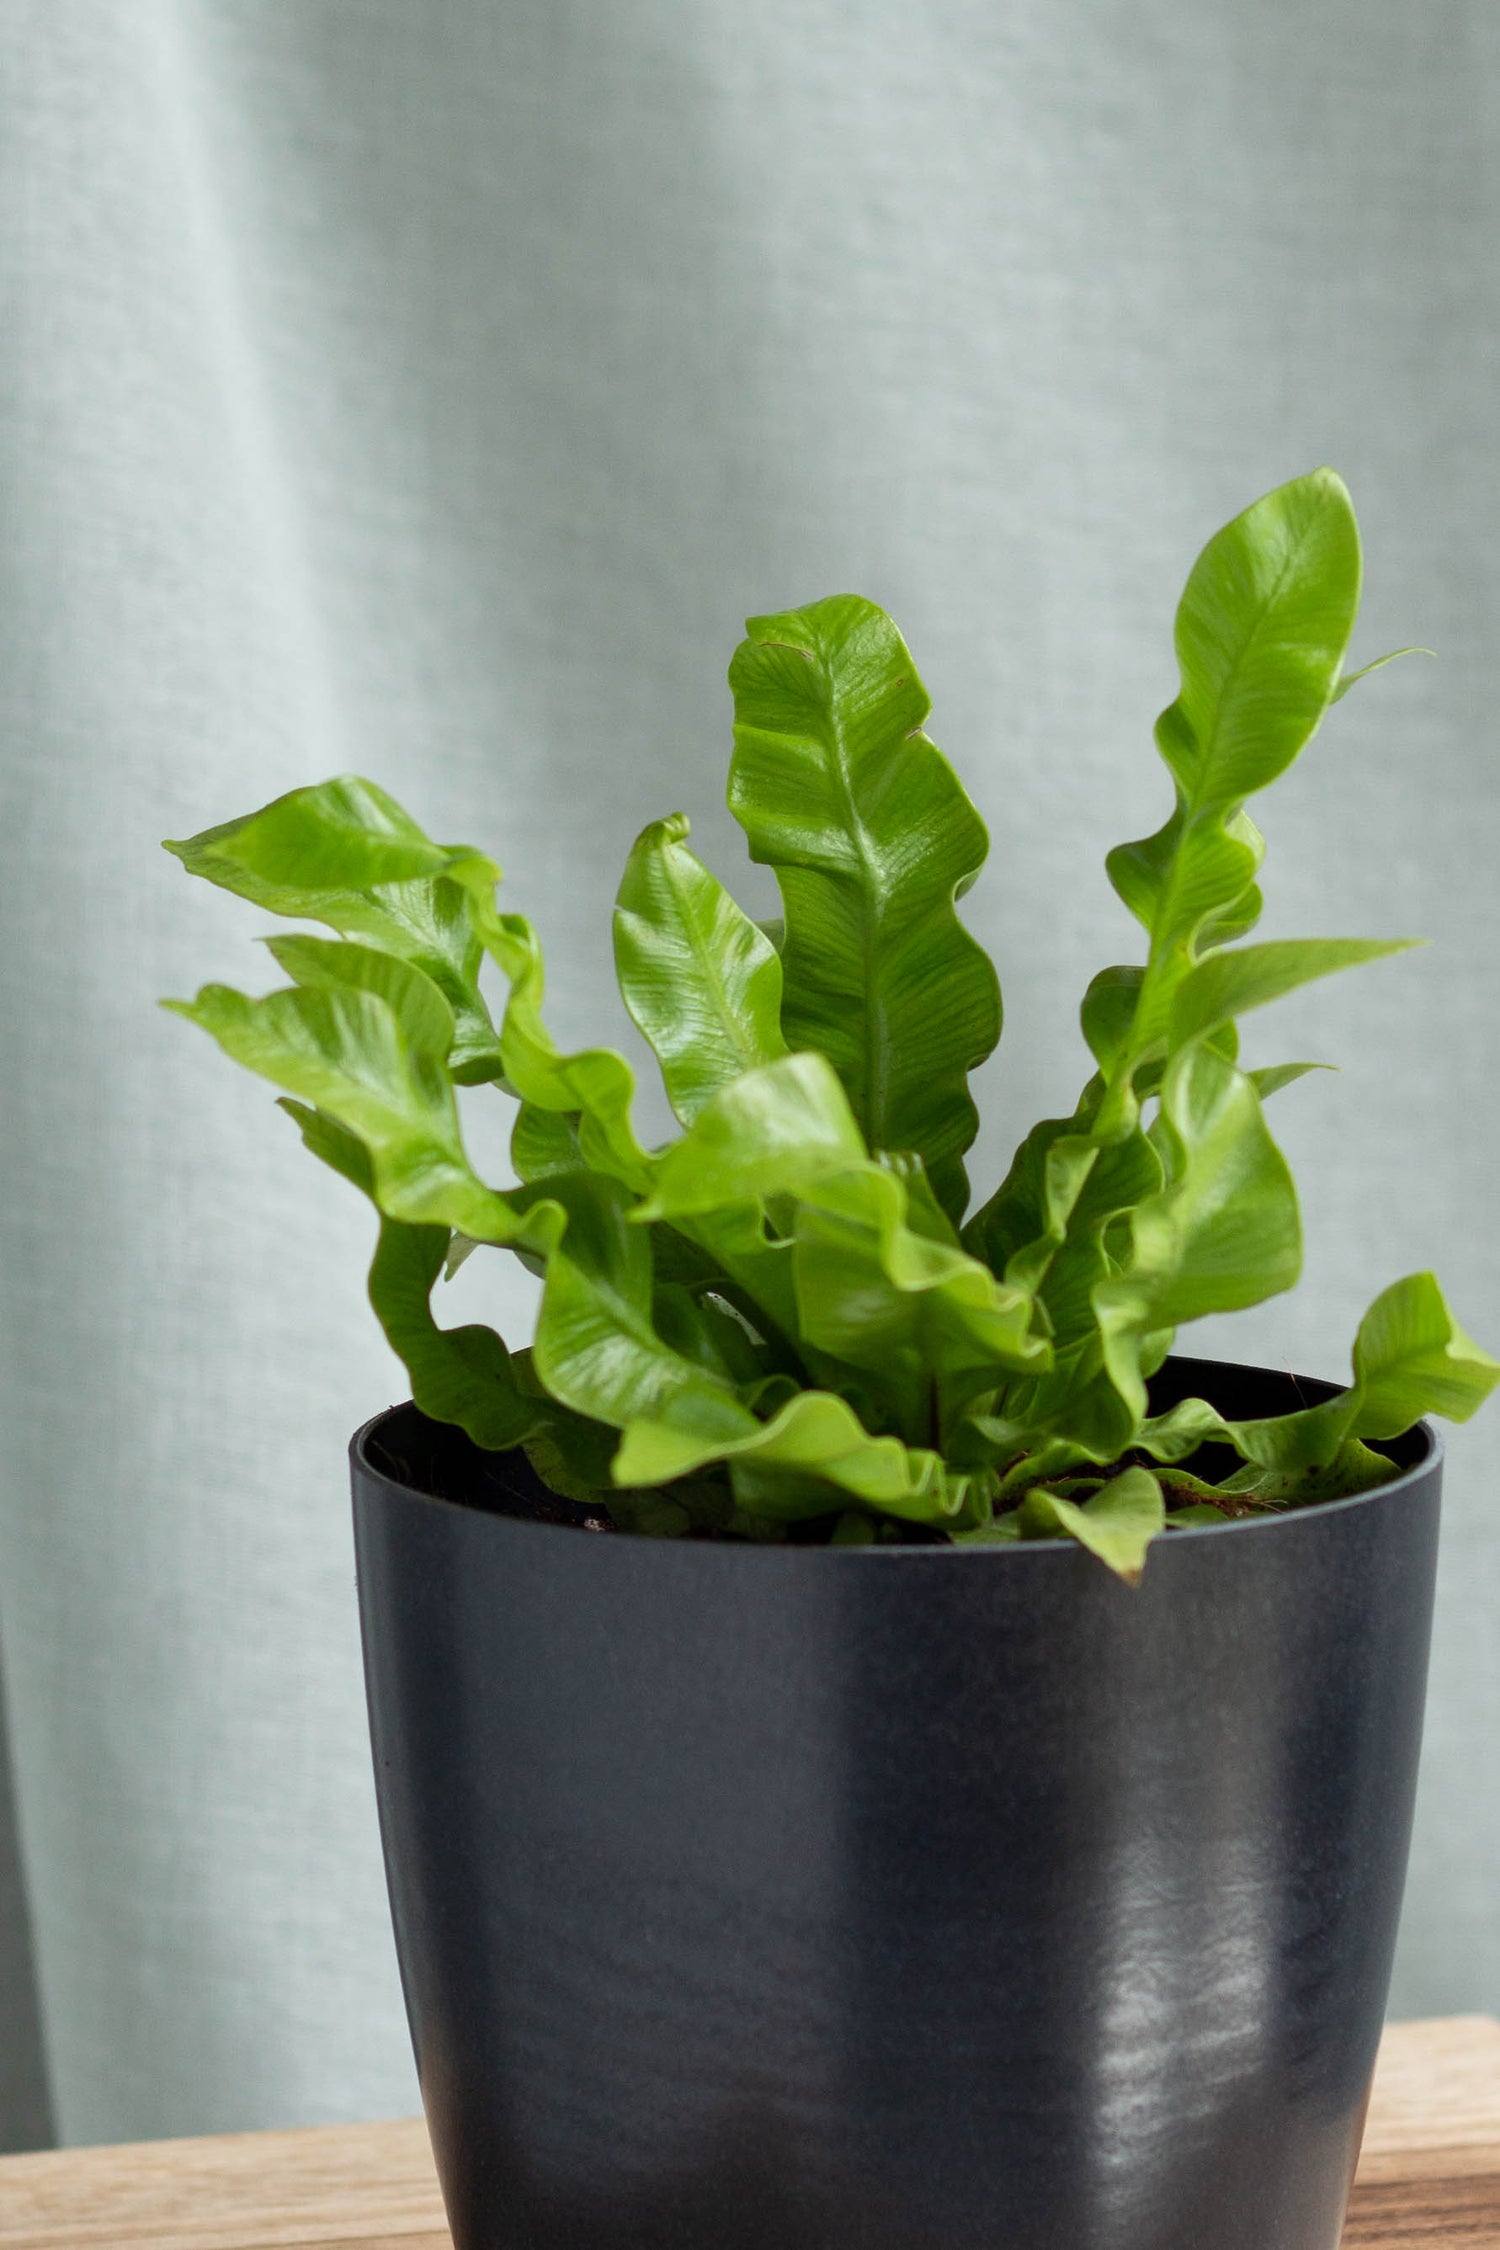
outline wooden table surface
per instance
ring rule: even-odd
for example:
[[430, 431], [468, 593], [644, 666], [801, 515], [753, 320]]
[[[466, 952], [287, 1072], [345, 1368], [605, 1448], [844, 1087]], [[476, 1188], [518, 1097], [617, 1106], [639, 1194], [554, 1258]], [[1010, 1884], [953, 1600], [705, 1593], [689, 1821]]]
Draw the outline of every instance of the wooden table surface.
[[[36, 2153], [0, 2159], [0, 2250], [311, 2250], [451, 2250], [423, 2127], [417, 2120]], [[1500, 2024], [1483, 2017], [1397, 2025], [1386, 2036], [1344, 2250], [1446, 2250], [1500, 2250]]]

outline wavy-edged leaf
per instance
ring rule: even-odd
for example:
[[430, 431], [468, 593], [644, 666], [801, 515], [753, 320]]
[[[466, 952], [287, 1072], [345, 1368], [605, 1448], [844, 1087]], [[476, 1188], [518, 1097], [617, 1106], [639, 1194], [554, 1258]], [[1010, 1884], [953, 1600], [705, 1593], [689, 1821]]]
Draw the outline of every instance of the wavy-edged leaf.
[[[1148, 1419], [1145, 1387], [1181, 1320], [1254, 1302], [1294, 1279], [1300, 1251], [1295, 1198], [1259, 1101], [1311, 1065], [1239, 1071], [1237, 1015], [1327, 971], [1398, 949], [1377, 940], [1239, 945], [1258, 917], [1261, 840], [1245, 804], [1285, 768], [1353, 677], [1341, 669], [1359, 584], [1358, 542], [1342, 485], [1324, 471], [1271, 494], [1209, 542], [1177, 616], [1181, 695], [1157, 726], [1177, 803], [1157, 834], [1110, 856], [1111, 879], [1150, 933], [1149, 961], [1095, 979], [1082, 1018], [1098, 1070], [1073, 1117], [1037, 1127], [994, 1198], [956, 1240], [973, 1114], [964, 1075], [999, 1033], [995, 980], [954, 910], [985, 854], [983, 827], [921, 725], [928, 702], [891, 622], [871, 605], [844, 599], [753, 623], [735, 662], [734, 809], [783, 886], [785, 929], [757, 930], [688, 849], [681, 815], [646, 831], [631, 857], [617, 911], [618, 960], [628, 1004], [658, 1051], [685, 1136], [657, 1154], [637, 1142], [629, 1065], [607, 1048], [560, 1054], [542, 1022], [542, 952], [529, 922], [495, 912], [491, 861], [429, 840], [395, 801], [357, 779], [322, 784], [173, 848], [191, 869], [275, 911], [326, 922], [339, 942], [296, 935], [272, 945], [295, 988], [259, 1001], [213, 986], [181, 1009], [278, 1087], [312, 1151], [376, 1200], [384, 1219], [371, 1290], [423, 1404], [494, 1445], [522, 1440], [556, 1489], [610, 1502], [622, 1527], [779, 1537], [798, 1518], [823, 1516], [850, 1540], [882, 1512], [983, 1541], [1065, 1531], [1131, 1577], [1166, 1514], [1244, 1513], [1360, 1489], [1390, 1472], [1371, 1445], [1428, 1411], [1470, 1413], [1500, 1374], [1454, 1323], [1430, 1275], [1396, 1284], [1361, 1324], [1350, 1392], [1301, 1414], [1231, 1425], [1201, 1400]], [[429, 1289], [477, 1241], [505, 1243], [546, 1276], [536, 1353], [510, 1356], [489, 1329], [437, 1325]], [[489, 1078], [521, 1098], [512, 1149], [523, 1186], [501, 1194], [475, 1176], [463, 1148], [452, 1084]], [[1237, 1445], [1246, 1467], [1209, 1493], [1175, 1464], [1208, 1438]], [[478, 987], [486, 954], [511, 983], [498, 1035]], [[1115, 1472], [1137, 1445], [1164, 1468]]]
[[[1063, 1430], [1096, 1453], [1114, 1438], [1123, 1447], [1145, 1413], [1144, 1379], [1178, 1321], [1255, 1302], [1294, 1280], [1300, 1257], [1294, 1190], [1260, 1116], [1259, 1098], [1298, 1073], [1293, 1065], [1253, 1078], [1234, 1069], [1237, 1015], [1316, 976], [1396, 948], [1380, 941], [1303, 941], [1227, 949], [1258, 917], [1261, 841], [1243, 803], [1287, 768], [1316, 727], [1337, 682], [1358, 602], [1361, 561], [1352, 510], [1339, 479], [1321, 471], [1269, 494], [1216, 535], [1195, 564], [1176, 619], [1181, 695], [1159, 721], [1156, 740], [1176, 786], [1174, 813], [1156, 835], [1109, 855], [1111, 881], [1151, 936], [1147, 964], [1103, 971], [1084, 998], [1082, 1028], [1100, 1071], [1072, 1122], [1046, 1121], [1023, 1145], [1006, 1181], [965, 1232], [965, 1243], [1011, 1280], [1039, 1291], [1059, 1345], [1055, 1375], [1000, 1402], [994, 1426], [1036, 1416], [1059, 1444]], [[1140, 1100], [1159, 1090], [1164, 1114], [1148, 1138], [1168, 1172], [1155, 1186], [1138, 1124]]]
[[444, 873], [453, 854], [433, 841], [388, 793], [358, 776], [345, 776], [287, 793], [251, 814], [165, 846], [194, 871], [236, 890], [246, 881], [260, 887], [256, 902], [279, 912], [304, 912], [304, 907], [280, 902], [318, 892], [364, 892], [375, 886]]
[[506, 1079], [522, 1101], [542, 1111], [576, 1119], [581, 1153], [587, 1165], [640, 1193], [648, 1183], [651, 1163], [637, 1140], [632, 1119], [634, 1080], [628, 1061], [612, 1049], [589, 1049], [560, 1054], [543, 1020], [544, 968], [540, 942], [531, 923], [519, 915], [497, 914], [491, 908], [480, 920], [482, 941], [511, 983], [498, 1041]]
[[[733, 1381], [666, 1344], [653, 1320], [654, 1275], [647, 1231], [630, 1223], [630, 1200], [619, 1184], [597, 1175], [577, 1174], [567, 1184], [567, 1227], [550, 1252], [534, 1347], [534, 1365], [550, 1393], [580, 1413], [620, 1429], [640, 1418], [653, 1418], [696, 1439], [733, 1439], [756, 1429], [755, 1417], [739, 1401]], [[634, 1484], [656, 1480], [631, 1477], [617, 1480]]]
[[938, 1202], [922, 1159], [912, 1151], [874, 1151], [873, 1160], [879, 1167], [901, 1181], [906, 1193], [905, 1220], [912, 1230], [932, 1241], [954, 1248], [960, 1247], [958, 1229]]
[[966, 1077], [994, 1048], [1002, 1025], [998, 984], [988, 959], [956, 917], [955, 902], [973, 880], [988, 851], [984, 826], [943, 755], [921, 729], [931, 706], [906, 646], [886, 613], [867, 601], [845, 595], [781, 615], [752, 619], [729, 672], [737, 719], [728, 803], [745, 829], [753, 858], [775, 868], [784, 903], [782, 1028], [791, 1049], [816, 1048], [833, 1062], [870, 1146], [919, 1152], [943, 1207], [959, 1216], [967, 1193], [961, 1160], [978, 1124]]
[[1113, 965], [1097, 973], [1089, 984], [1080, 1008], [1080, 1024], [1087, 1046], [1102, 1071], [1111, 1072], [1128, 1048], [1146, 972], [1144, 965]]
[[[756, 1295], [778, 1265], [777, 1254], [745, 1206], [789, 1199], [795, 1305], [776, 1300], [772, 1315], [817, 1369], [819, 1354], [878, 1373], [897, 1426], [928, 1432], [931, 1384], [942, 1386], [984, 1365], [998, 1375], [1046, 1362], [1046, 1341], [1029, 1334], [1030, 1302], [960, 1250], [915, 1158], [886, 1167], [868, 1161], [845, 1094], [827, 1059], [809, 1051], [789, 1056], [732, 1081], [701, 1110], [686, 1134], [660, 1157], [651, 1197], [636, 1209], [636, 1222], [669, 1217], [699, 1240]], [[759, 1249], [761, 1270], [746, 1269], [736, 1249]], [[922, 1356], [930, 1344], [938, 1353], [929, 1367]]]
[[414, 963], [433, 980], [454, 1014], [450, 1070], [460, 1084], [494, 1080], [502, 1069], [496, 1032], [478, 983], [483, 951], [475, 924], [475, 900], [493, 889], [500, 870], [470, 847], [436, 845], [387, 793], [360, 777], [348, 776], [291, 792], [256, 812], [164, 846], [192, 873], [281, 916], [316, 920]]
[[1468, 1420], [1500, 1381], [1500, 1362], [1476, 1345], [1454, 1318], [1435, 1275], [1424, 1271], [1396, 1281], [1376, 1297], [1360, 1324], [1353, 1351], [1354, 1388], [1358, 1399], [1349, 1434], [1360, 1439], [1389, 1439], [1402, 1433], [1428, 1412], [1458, 1422]]
[[711, 1462], [728, 1462], [739, 1505], [753, 1512], [789, 1520], [836, 1512], [841, 1493], [888, 1514], [919, 1523], [963, 1525], [988, 1489], [983, 1477], [948, 1471], [937, 1452], [907, 1446], [893, 1436], [871, 1436], [845, 1399], [811, 1389], [792, 1397], [771, 1420], [737, 1437], [715, 1440], [644, 1417], [627, 1427], [613, 1473], [620, 1484], [662, 1483]]
[[1349, 1388], [1319, 1405], [1279, 1417], [1229, 1422], [1207, 1401], [1193, 1397], [1145, 1424], [1139, 1441], [1160, 1460], [1181, 1460], [1206, 1442], [1227, 1442], [1258, 1468], [1288, 1479], [1287, 1490], [1300, 1490], [1306, 1473], [1326, 1468], [1350, 1442], [1378, 1441], [1403, 1434], [1425, 1415], [1435, 1413], [1457, 1422], [1469, 1419], [1500, 1381], [1500, 1363], [1472, 1341], [1455, 1319], [1434, 1274], [1425, 1271], [1402, 1278], [1378, 1295], [1361, 1321], [1353, 1349], [1353, 1380]]
[[1344, 1438], [1328, 1462], [1287, 1469], [1267, 1469], [1253, 1463], [1225, 1480], [1218, 1489], [1226, 1496], [1224, 1506], [1232, 1510], [1238, 1504], [1249, 1502], [1256, 1509], [1276, 1510], [1350, 1497], [1388, 1482], [1399, 1473], [1393, 1461], [1367, 1447], [1357, 1438]]
[[1202, 952], [1246, 933], [1259, 915], [1255, 879], [1265, 847], [1243, 803], [1284, 773], [1313, 734], [1334, 693], [1358, 606], [1362, 563], [1353, 510], [1341, 479], [1325, 468], [1270, 492], [1217, 533], [1195, 562], [1177, 614], [1175, 641], [1181, 677], [1180, 695], [1157, 722], [1157, 744], [1175, 784], [1176, 802], [1168, 822], [1152, 836], [1109, 853], [1106, 865], [1115, 890], [1150, 935], [1150, 957], [1127, 1043], [1115, 1067], [1127, 1067], [1166, 1034], [1177, 986]]
[[1028, 1492], [1018, 1512], [1021, 1535], [1035, 1537], [1065, 1536], [1074, 1539], [1129, 1584], [1139, 1583], [1150, 1542], [1165, 1529], [1166, 1515], [1161, 1485], [1151, 1472], [1138, 1465], [1122, 1471], [1082, 1504], [1040, 1487]]
[[616, 1429], [578, 1414], [551, 1398], [535, 1373], [530, 1349], [513, 1354], [513, 1369], [522, 1391], [534, 1392], [546, 1411], [538, 1426], [524, 1442], [524, 1450], [536, 1474], [550, 1490], [581, 1505], [602, 1505], [614, 1515], [620, 1527], [648, 1531], [668, 1528], [643, 1519], [638, 1509], [626, 1517], [611, 1483], [610, 1464], [619, 1442]]
[[1116, 1216], [1160, 1191], [1164, 1177], [1161, 1157], [1150, 1137], [1137, 1126], [1112, 1140], [1095, 1139], [1091, 1129], [1097, 1084], [1089, 1088], [1073, 1118], [1042, 1120], [1024, 1140], [1001, 1187], [964, 1231], [964, 1243], [1012, 1285], [1037, 1294], [1053, 1336], [1064, 1343], [1092, 1325], [1092, 1287], [1115, 1269], [1104, 1243]]
[[[993, 1414], [981, 1415], [974, 1431], [996, 1461], [1033, 1459], [1031, 1474], [1053, 1474], [1080, 1462], [1106, 1462], [1129, 1445], [1138, 1411], [1108, 1376], [1101, 1334], [1097, 1293], [1119, 1273], [1128, 1246], [1128, 1215], [1161, 1192], [1166, 1176], [1158, 1140], [1135, 1126], [1111, 1140], [1096, 1139], [1092, 1128], [1103, 1082], [1093, 1081], [1072, 1119], [1043, 1121], [1024, 1142], [1004, 1183], [964, 1236], [989, 1262], [1003, 1256], [1006, 1281], [1036, 1292], [1038, 1324], [1053, 1336], [1053, 1367], [1035, 1380], [1007, 1384]], [[1142, 1366], [1159, 1340], [1147, 1330], [1135, 1332], [1122, 1351]]]
[[1020, 1286], [1037, 1287], [1065, 1234], [1068, 1217], [1100, 1150], [1090, 1133], [1094, 1110], [1091, 1086], [1072, 1117], [1040, 1119], [1017, 1148], [1007, 1174], [985, 1204], [965, 1224], [960, 1238], [965, 1249]]
[[1284, 996], [1307, 983], [1340, 970], [1397, 954], [1423, 944], [1424, 940], [1304, 939], [1268, 942], [1216, 951], [1197, 961], [1178, 983], [1173, 997], [1168, 1042], [1169, 1053], [1214, 1031], [1239, 1015]]
[[1252, 1081], [1208, 1045], [1184, 1049], [1169, 1067], [1162, 1088], [1162, 1115], [1148, 1137], [1137, 1132], [1096, 1150], [1097, 1184], [1091, 1170], [1076, 1193], [1041, 1294], [1056, 1332], [1057, 1365], [1053, 1374], [1003, 1393], [997, 1416], [988, 1418], [995, 1438], [1014, 1427], [1016, 1454], [1026, 1453], [1039, 1436], [1048, 1442], [1047, 1474], [1082, 1460], [1109, 1461], [1136, 1443], [1146, 1414], [1146, 1378], [1165, 1355], [1178, 1322], [1243, 1308], [1292, 1285], [1300, 1269], [1301, 1235], [1295, 1192], [1286, 1163], [1269, 1135]]
[[415, 1034], [433, 1018], [427, 999], [404, 1023], [387, 999], [368, 989], [292, 987], [255, 1000], [223, 985], [208, 985], [192, 1001], [163, 1004], [207, 1031], [234, 1059], [325, 1114], [362, 1143], [370, 1162], [376, 1200], [384, 1213], [411, 1223], [455, 1227], [478, 1240], [547, 1247], [552, 1227], [542, 1206], [527, 1208], [484, 1185], [469, 1165], [441, 1049], [423, 1044]]
[[[411, 1226], [381, 1215], [379, 1239], [369, 1278], [369, 1297], [388, 1341], [407, 1369], [415, 1402], [431, 1418], [459, 1425], [480, 1446], [496, 1450], [523, 1444], [538, 1474], [551, 1489], [574, 1501], [611, 1503], [609, 1464], [619, 1438], [615, 1430], [580, 1416], [551, 1396], [536, 1379], [529, 1350], [511, 1354], [494, 1330], [473, 1324], [446, 1331], [431, 1316], [430, 1294], [439, 1273], [455, 1270], [454, 1246], [477, 1246], [442, 1226]], [[278, 1103], [298, 1124], [308, 1149], [374, 1201], [376, 1189], [373, 1166], [366, 1146], [337, 1121], [287, 1096]]]
[[369, 1277], [369, 1297], [389, 1343], [408, 1371], [415, 1403], [430, 1418], [462, 1427], [475, 1444], [496, 1451], [520, 1445], [538, 1432], [548, 1419], [548, 1407], [519, 1389], [510, 1355], [500, 1337], [487, 1326], [472, 1324], [445, 1331], [432, 1318], [429, 1294], [444, 1265], [450, 1235], [445, 1227], [412, 1226], [384, 1217]]
[[800, 1051], [748, 1072], [721, 1089], [699, 1112], [689, 1129], [659, 1158], [648, 1198], [637, 1208], [637, 1220], [686, 1218], [802, 1190], [817, 1176], [867, 1160], [865, 1145], [844, 1091], [829, 1062], [820, 1053]]
[[895, 1422], [911, 1438], [940, 1442], [951, 1413], [978, 1389], [1012, 1374], [1034, 1372], [1050, 1363], [1050, 1346], [1032, 1327], [1033, 1302], [1027, 1294], [998, 1282], [988, 1268], [956, 1247], [916, 1230], [909, 1224], [908, 1190], [903, 1180], [872, 1164], [816, 1179], [800, 1195], [795, 1218], [793, 1263], [801, 1334], [810, 1344], [844, 1363], [878, 1374]]
[[613, 948], [620, 987], [630, 1014], [658, 1057], [669, 1099], [680, 1120], [690, 1124], [709, 1099], [733, 1079], [787, 1053], [780, 1022], [782, 975], [778, 950], [688, 847], [689, 820], [679, 812], [647, 827], [635, 842], [616, 901]]
[[[1205, 1046], [1186, 1049], [1172, 1064], [1163, 1087], [1157, 1141], [1168, 1161], [1168, 1184], [1131, 1211], [1129, 1256], [1119, 1277], [1102, 1284], [1096, 1298], [1112, 1373], [1125, 1380], [1125, 1340], [1213, 1313], [1242, 1310], [1294, 1285], [1301, 1268], [1301, 1230], [1295, 1190], [1288, 1167], [1265, 1126], [1258, 1096], [1248, 1077]], [[1133, 1393], [1137, 1378], [1133, 1368], [1128, 1379]]]
[[295, 935], [265, 940], [274, 959], [295, 984], [311, 990], [370, 992], [390, 1007], [411, 1050], [446, 1058], [453, 1038], [453, 1014], [441, 991], [419, 966], [407, 959], [360, 943]]

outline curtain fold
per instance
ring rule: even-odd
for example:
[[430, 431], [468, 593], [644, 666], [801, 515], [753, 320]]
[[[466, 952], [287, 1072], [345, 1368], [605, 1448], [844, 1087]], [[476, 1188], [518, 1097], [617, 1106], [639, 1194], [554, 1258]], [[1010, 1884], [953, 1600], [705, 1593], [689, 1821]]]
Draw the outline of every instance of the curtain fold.
[[[1264, 0], [776, 0], [752, 13], [685, 1], [407, 0], [18, 0], [0, 37], [5, 321], [0, 328], [0, 1009], [7, 1073], [0, 1127], [0, 1637], [37, 1990], [59, 2135], [83, 2141], [394, 2113], [415, 2106], [367, 1772], [343, 1457], [348, 1431], [403, 1388], [363, 1302], [368, 1215], [309, 1162], [283, 1119], [155, 997], [256, 976], [253, 912], [191, 886], [156, 845], [338, 769], [379, 778], [433, 830], [493, 849], [546, 941], [558, 1037], [631, 1039], [609, 987], [609, 903], [632, 835], [677, 805], [748, 904], [766, 898], [723, 808], [728, 658], [745, 615], [855, 588], [898, 615], [934, 695], [934, 724], [991, 823], [993, 859], [964, 911], [1001, 966], [1008, 1032], [982, 1083], [981, 1185], [1032, 1117], [1071, 1101], [1085, 1066], [1075, 1007], [1090, 974], [1132, 944], [1099, 862], [1166, 811], [1150, 721], [1171, 692], [1171, 605], [1197, 545], [1259, 490], [1328, 459], [1354, 487], [1371, 557], [1361, 656], [1414, 640], [1441, 650], [1380, 675], [1342, 706], [1271, 810], [1267, 933], [1427, 933], [1431, 950], [1298, 997], [1257, 1038], [1255, 1061], [1307, 1054], [1344, 1066], [1278, 1096], [1277, 1126], [1305, 1190], [1309, 1273], [1298, 1295], [1201, 1333], [1201, 1349], [1339, 1376], [1359, 1311], [1386, 1279], [1432, 1263], [1480, 1340], [1500, 1339], [1490, 1118], [1500, 1084], [1494, 692], [1497, 21], [1481, 0]], [[1500, 1558], [1488, 1424], [1455, 1439], [1432, 1720], [1396, 2003], [1403, 2013], [1500, 2007], [1499, 1804], [1489, 1786]], [[524, 1331], [531, 1290], [470, 1263], [453, 1313]], [[472, 1112], [475, 1149], [498, 1164], [504, 1105], [488, 1095]]]
[[4, 1699], [0, 1692], [0, 2028], [0, 2154], [46, 2146], [53, 2140], [50, 2097], [32, 1957], [30, 1921], [21, 1869], [10, 1774]]

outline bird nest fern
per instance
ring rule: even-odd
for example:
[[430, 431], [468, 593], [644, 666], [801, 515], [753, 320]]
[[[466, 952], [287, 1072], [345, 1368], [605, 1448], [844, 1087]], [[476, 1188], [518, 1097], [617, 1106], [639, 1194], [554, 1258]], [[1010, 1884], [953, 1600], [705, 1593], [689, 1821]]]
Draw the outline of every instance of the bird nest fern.
[[[614, 913], [615, 957], [625, 1005], [655, 1052], [681, 1133], [657, 1148], [637, 1137], [630, 1064], [608, 1048], [561, 1054], [543, 1023], [543, 955], [530, 923], [495, 906], [498, 868], [477, 849], [434, 843], [386, 793], [357, 778], [310, 787], [170, 848], [190, 870], [274, 913], [333, 929], [269, 940], [288, 986], [258, 998], [215, 984], [175, 1007], [278, 1087], [309, 1148], [370, 1198], [380, 1216], [370, 1298], [423, 1411], [490, 1449], [523, 1448], [547, 1485], [639, 1532], [862, 1542], [936, 1535], [975, 1544], [1071, 1537], [1129, 1579], [1162, 1530], [1359, 1491], [1396, 1473], [1378, 1447], [1430, 1411], [1466, 1418], [1500, 1378], [1500, 1365], [1465, 1338], [1430, 1273], [1395, 1281], [1358, 1328], [1350, 1386], [1324, 1403], [1274, 1418], [1234, 1422], [1198, 1396], [1153, 1413], [1148, 1386], [1182, 1323], [1255, 1305], [1298, 1279], [1302, 1240], [1293, 1181], [1263, 1115], [1267, 1098], [1311, 1065], [1240, 1068], [1237, 1017], [1313, 979], [1400, 950], [1402, 940], [1252, 942], [1264, 845], [1245, 804], [1286, 770], [1357, 675], [1344, 670], [1362, 571], [1355, 519], [1343, 484], [1325, 470], [1271, 492], [1217, 534], [1194, 565], [1176, 620], [1181, 690], [1156, 727], [1176, 802], [1162, 827], [1108, 855], [1109, 881], [1145, 932], [1144, 962], [1102, 970], [1081, 1005], [1093, 1070], [1072, 1114], [1035, 1125], [999, 1186], [971, 1213], [964, 1161], [978, 1123], [967, 1080], [1001, 1033], [997, 976], [955, 910], [987, 854], [982, 821], [924, 726], [930, 703], [898, 630], [877, 606], [851, 596], [752, 621], [730, 668], [736, 728], [728, 798], [756, 860], [776, 870], [785, 918], [757, 925], [691, 850], [680, 813], [646, 827], [631, 852]], [[489, 1327], [438, 1325], [432, 1287], [472, 1251], [514, 1252], [543, 1280], [534, 1344], [513, 1353]], [[455, 1088], [481, 1084], [514, 1102], [512, 1187], [486, 1184], [465, 1153]], [[1206, 1445], [1232, 1448], [1233, 1472], [1209, 1481], [1188, 1466]], [[497, 1023], [482, 981], [492, 968], [505, 988]]]

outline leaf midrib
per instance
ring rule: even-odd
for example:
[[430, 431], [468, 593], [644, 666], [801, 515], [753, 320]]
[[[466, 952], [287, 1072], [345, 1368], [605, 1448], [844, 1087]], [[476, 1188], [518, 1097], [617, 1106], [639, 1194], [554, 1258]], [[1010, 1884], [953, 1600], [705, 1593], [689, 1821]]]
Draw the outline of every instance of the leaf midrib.
[[[669, 860], [666, 870], [668, 882], [689, 936], [689, 941], [710, 990], [714, 1005], [731, 1046], [747, 1068], [752, 1068], [762, 1059], [748, 1028], [743, 1026], [730, 1001], [729, 991], [709, 943], [708, 936], [691, 894], [691, 887]], [[705, 910], [711, 923], [712, 905]]]
[[[1313, 529], [1310, 522], [1290, 549], [1259, 609], [1252, 626], [1227, 670], [1214, 704], [1213, 722], [1206, 741], [1200, 770], [1207, 770], [1212, 755], [1209, 746], [1217, 740], [1228, 700], [1302, 551]], [[1157, 919], [1158, 926], [1171, 923], [1168, 909], [1175, 900], [1185, 857], [1185, 843], [1201, 815], [1177, 784], [1184, 814], [1183, 834], [1177, 851], [1173, 853]], [[1157, 950], [1157, 935], [1153, 929], [1151, 969], [1156, 969], [1163, 957]], [[1227, 803], [1219, 815], [1226, 826], [1230, 815]], [[1236, 803], [1241, 807], [1246, 800], [1241, 797]]]
[[864, 1122], [871, 1147], [887, 1146], [886, 1119], [890, 1074], [886, 1008], [874, 975], [875, 926], [887, 892], [854, 796], [835, 670], [820, 646], [819, 659], [828, 690], [827, 701], [831, 750], [837, 787], [865, 877], [861, 892], [861, 921], [866, 938], [860, 952], [864, 996]]

